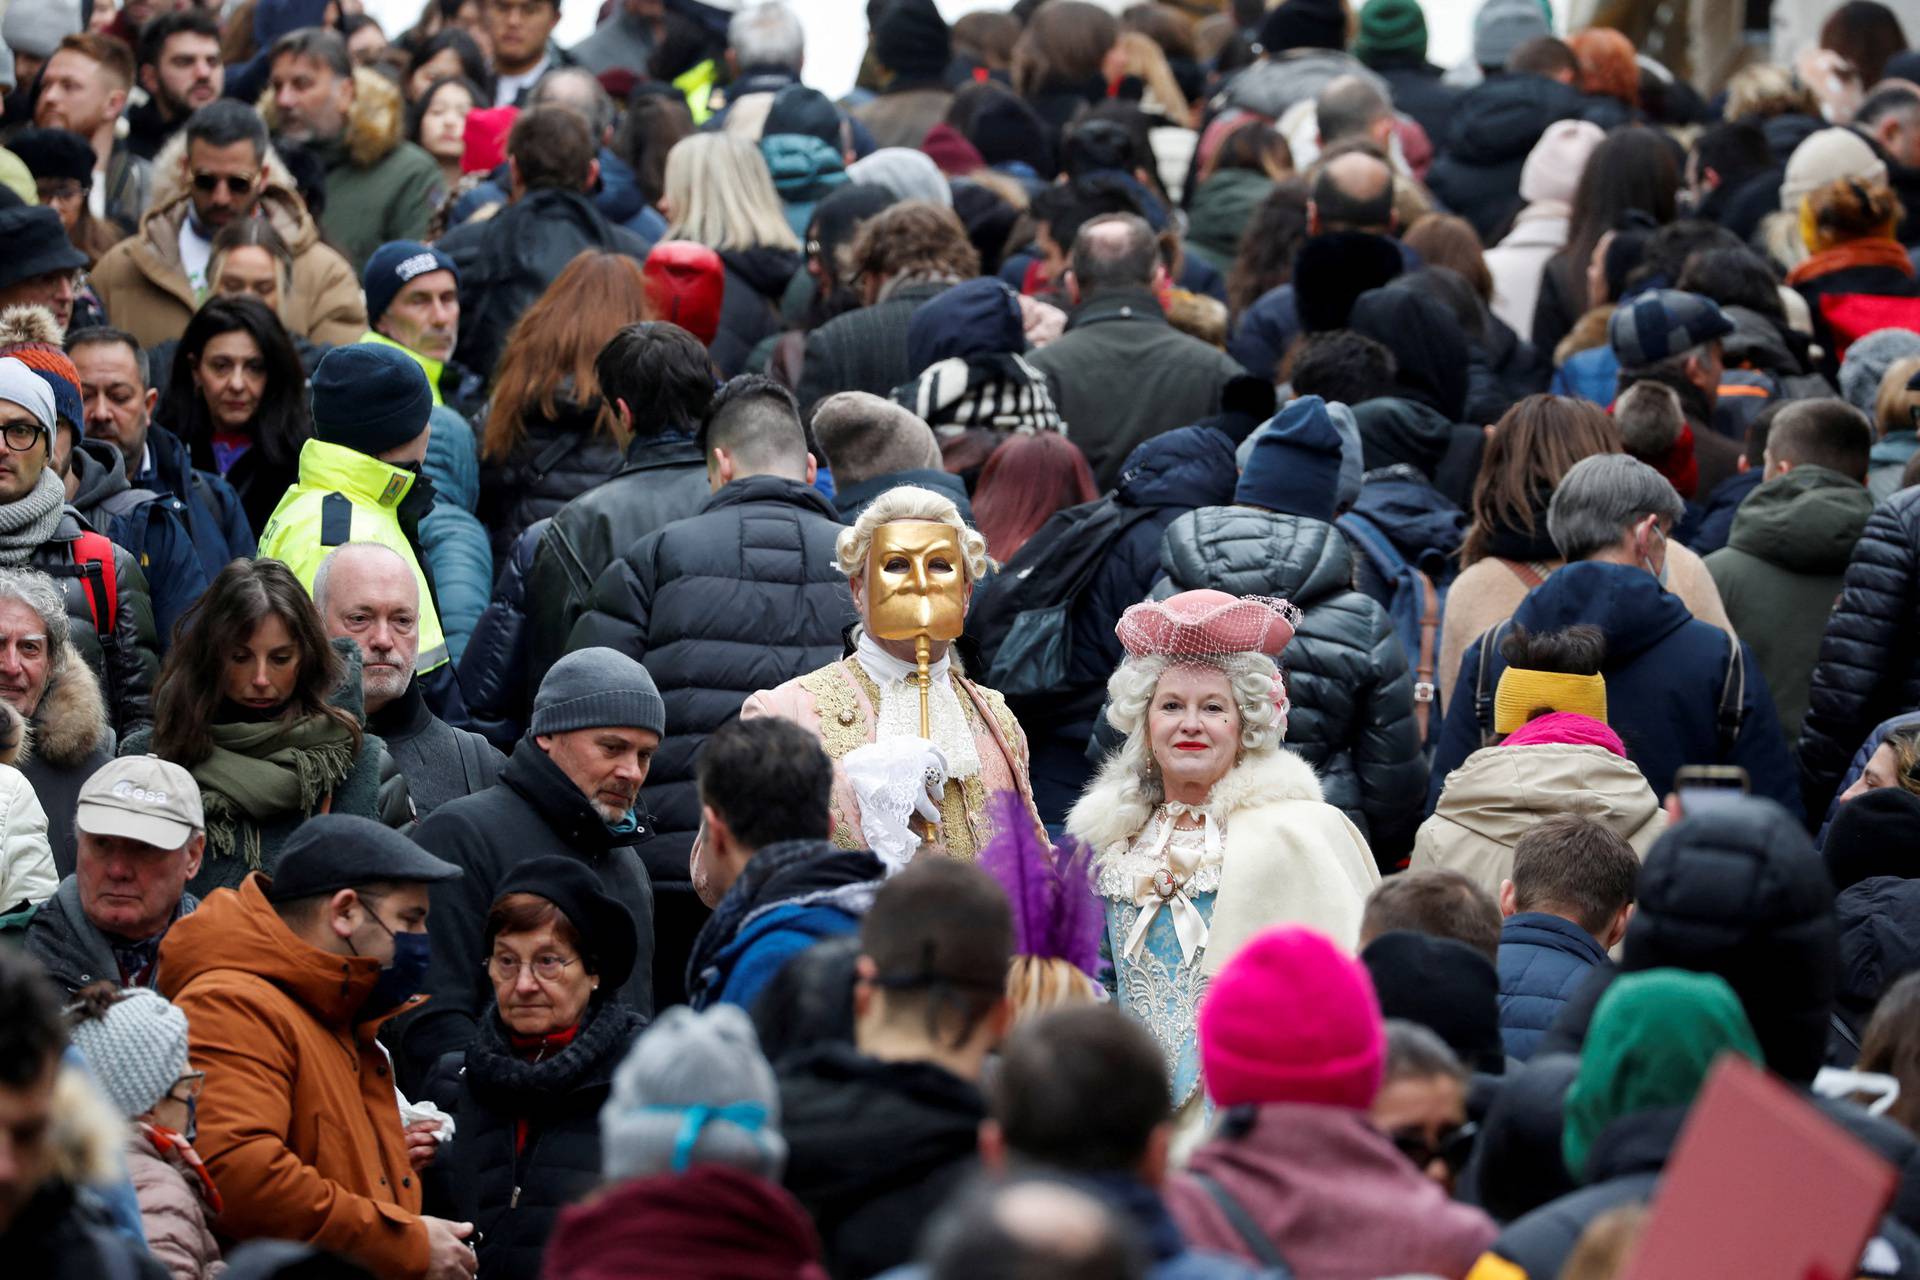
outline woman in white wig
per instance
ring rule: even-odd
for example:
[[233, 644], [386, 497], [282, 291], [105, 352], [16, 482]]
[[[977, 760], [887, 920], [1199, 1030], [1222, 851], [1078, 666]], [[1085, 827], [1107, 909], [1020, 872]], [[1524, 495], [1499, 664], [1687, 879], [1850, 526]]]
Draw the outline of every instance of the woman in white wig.
[[1307, 763], [1282, 747], [1289, 704], [1276, 660], [1293, 635], [1299, 611], [1284, 601], [1199, 589], [1128, 608], [1115, 630], [1128, 654], [1109, 682], [1108, 720], [1126, 736], [1068, 817], [1067, 830], [1096, 852], [1095, 888], [1104, 899], [1117, 999], [1145, 1023], [1163, 1047], [1184, 1125], [1200, 1116], [1196, 1015], [1208, 981], [1256, 932], [1280, 923], [1310, 927], [1350, 950], [1356, 943], [1365, 899], [1380, 878], [1365, 839], [1341, 811], [1323, 802], [1321, 784]]

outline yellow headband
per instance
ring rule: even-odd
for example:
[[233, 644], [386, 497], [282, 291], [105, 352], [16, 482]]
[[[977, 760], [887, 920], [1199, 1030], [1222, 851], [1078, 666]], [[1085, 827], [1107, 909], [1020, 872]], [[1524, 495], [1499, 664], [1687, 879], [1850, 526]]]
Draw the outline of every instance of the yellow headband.
[[1505, 735], [1516, 731], [1541, 710], [1577, 713], [1605, 723], [1607, 718], [1606, 685], [1601, 675], [1577, 675], [1507, 667], [1502, 673], [1497, 684], [1494, 709], [1496, 734]]

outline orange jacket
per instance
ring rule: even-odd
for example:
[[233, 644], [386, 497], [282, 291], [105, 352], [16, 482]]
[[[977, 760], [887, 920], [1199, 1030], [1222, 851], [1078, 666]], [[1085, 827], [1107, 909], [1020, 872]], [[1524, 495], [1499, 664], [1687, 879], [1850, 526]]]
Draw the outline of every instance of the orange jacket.
[[216, 1228], [227, 1239], [276, 1238], [306, 1242], [351, 1258], [386, 1278], [424, 1275], [429, 1254], [419, 1181], [409, 1165], [390, 1066], [374, 1037], [382, 1018], [353, 1025], [353, 1017], [375, 983], [380, 966], [373, 958], [336, 956], [305, 943], [281, 921], [263, 892], [263, 876], [253, 872], [237, 890], [217, 890], [170, 929], [161, 947], [156, 986], [188, 1016], [192, 1068], [206, 1072], [195, 1144], [225, 1200]]

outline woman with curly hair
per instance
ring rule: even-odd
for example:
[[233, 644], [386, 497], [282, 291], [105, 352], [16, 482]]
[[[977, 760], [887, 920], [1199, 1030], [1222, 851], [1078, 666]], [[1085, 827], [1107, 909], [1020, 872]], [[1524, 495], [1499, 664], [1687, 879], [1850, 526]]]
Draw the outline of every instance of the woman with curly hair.
[[[1830, 143], [1857, 153], [1856, 176], [1838, 179], [1799, 195], [1797, 202], [1789, 203], [1789, 184], [1783, 184], [1783, 211], [1796, 217], [1809, 256], [1788, 272], [1787, 281], [1806, 300], [1814, 328], [1814, 339], [1823, 350], [1822, 373], [1837, 378], [1839, 364], [1853, 340], [1884, 327], [1920, 327], [1920, 282], [1905, 248], [1895, 236], [1905, 211], [1889, 183], [1885, 166], [1855, 134]], [[1830, 129], [1809, 139], [1795, 154], [1829, 143], [1829, 135], [1848, 132]]]

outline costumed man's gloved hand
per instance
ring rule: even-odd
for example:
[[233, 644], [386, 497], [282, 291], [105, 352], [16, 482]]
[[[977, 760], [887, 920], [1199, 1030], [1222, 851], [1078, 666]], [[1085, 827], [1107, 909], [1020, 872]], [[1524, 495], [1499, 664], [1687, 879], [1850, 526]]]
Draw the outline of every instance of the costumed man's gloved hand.
[[916, 816], [935, 826], [941, 821], [937, 798], [947, 782], [948, 764], [941, 750], [929, 740], [912, 736], [867, 744], [848, 753], [841, 761], [860, 807], [862, 834], [873, 853], [893, 872], [905, 866], [920, 848], [921, 840], [910, 824]]

